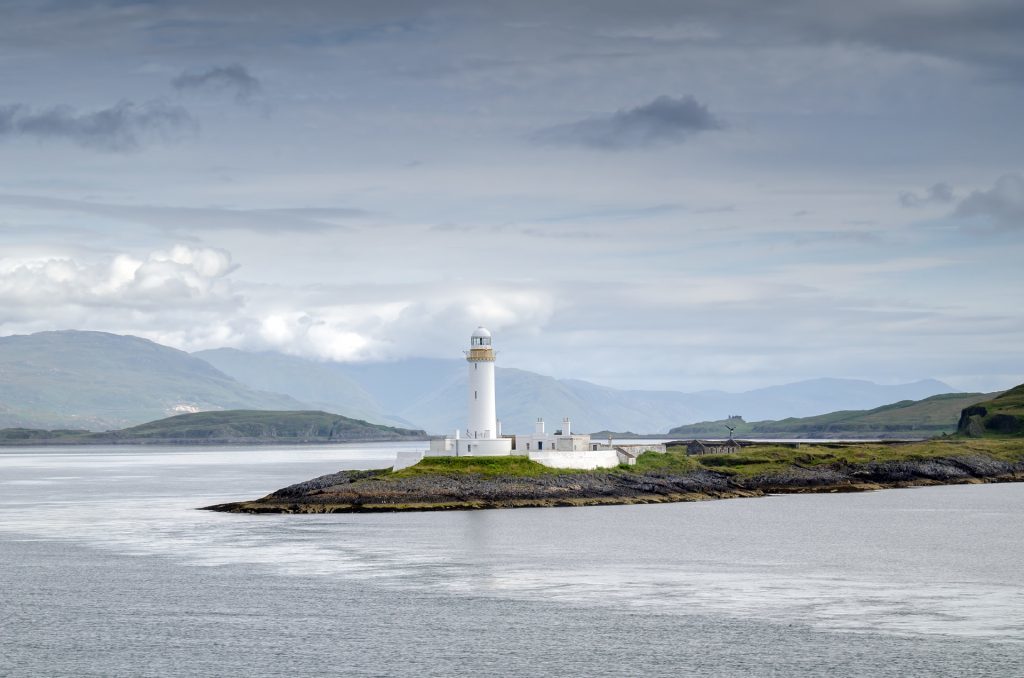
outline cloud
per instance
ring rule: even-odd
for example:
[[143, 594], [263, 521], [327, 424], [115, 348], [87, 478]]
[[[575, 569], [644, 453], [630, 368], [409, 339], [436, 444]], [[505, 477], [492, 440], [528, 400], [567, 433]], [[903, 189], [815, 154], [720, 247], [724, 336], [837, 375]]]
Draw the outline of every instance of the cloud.
[[898, 200], [901, 206], [908, 208], [913, 208], [925, 206], [931, 204], [947, 204], [955, 201], [955, 196], [953, 188], [948, 184], [939, 182], [928, 188], [923, 196], [916, 193], [907, 191], [900, 193]]
[[44, 307], [52, 309], [67, 306], [166, 310], [176, 307], [199, 308], [212, 305], [218, 307], [230, 306], [235, 300], [230, 286], [224, 279], [234, 268], [229, 254], [222, 250], [177, 245], [169, 250], [153, 251], [143, 258], [120, 254], [99, 262], [82, 262], [69, 258], [45, 258], [19, 262], [0, 261], [0, 297], [5, 311], [10, 312], [13, 307], [24, 307], [30, 310]]
[[1024, 229], [1024, 178], [1019, 174], [1011, 173], [999, 177], [991, 189], [974, 191], [959, 203], [953, 213], [955, 217], [966, 218], [980, 217], [988, 220], [1000, 228]]
[[534, 136], [535, 140], [543, 143], [579, 145], [602, 150], [619, 150], [681, 143], [696, 133], [722, 129], [724, 125], [721, 120], [710, 112], [708, 108], [689, 95], [675, 98], [663, 94], [649, 103], [629, 109], [622, 109], [612, 114], [554, 126], [538, 131]]
[[318, 232], [347, 228], [343, 223], [369, 214], [359, 209], [339, 207], [275, 208], [263, 209], [234, 209], [210, 207], [184, 207], [141, 205], [124, 205], [34, 196], [0, 194], [0, 204], [26, 207], [39, 210], [92, 216], [137, 224], [144, 224], [170, 232], [218, 230], [231, 230], [261, 232]]
[[37, 111], [24, 104], [0, 106], [0, 137], [30, 137], [41, 141], [58, 140], [70, 141], [86, 148], [114, 152], [137, 150], [144, 140], [153, 139], [172, 141], [195, 131], [198, 125], [186, 109], [157, 100], [138, 104], [124, 100], [109, 108], [88, 112], [80, 112], [72, 107], [63, 105]]
[[87, 329], [133, 334], [187, 350], [228, 346], [251, 350], [273, 350], [322, 360], [355, 360], [382, 359], [451, 353], [453, 327], [471, 329], [482, 322], [497, 330], [530, 334], [547, 324], [554, 310], [554, 300], [548, 293], [517, 281], [506, 285], [486, 284], [468, 289], [460, 284], [402, 285], [359, 287], [304, 285], [284, 287], [248, 283], [233, 276], [238, 268], [227, 250], [178, 245], [145, 253], [113, 252], [95, 255], [0, 257], [0, 335], [66, 328]]
[[192, 90], [203, 90], [219, 92], [233, 92], [237, 102], [244, 103], [250, 101], [254, 96], [260, 93], [262, 88], [260, 80], [249, 73], [247, 69], [239, 64], [233, 64], [226, 66], [217, 66], [199, 73], [184, 72], [171, 81], [172, 86], [179, 91]]

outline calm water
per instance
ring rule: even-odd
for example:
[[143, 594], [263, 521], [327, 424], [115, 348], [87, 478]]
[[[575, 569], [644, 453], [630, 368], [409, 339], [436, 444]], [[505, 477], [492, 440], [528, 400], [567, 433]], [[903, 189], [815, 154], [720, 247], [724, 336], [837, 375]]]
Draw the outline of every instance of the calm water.
[[243, 675], [447, 676], [872, 675], [1024, 676], [1024, 484], [929, 488], [848, 495], [812, 495], [668, 505], [379, 515], [247, 516], [195, 511], [196, 506], [259, 496], [279, 487], [341, 468], [386, 467], [398, 445], [364, 445], [281, 449], [110, 448], [0, 450], [0, 676], [210, 676]]

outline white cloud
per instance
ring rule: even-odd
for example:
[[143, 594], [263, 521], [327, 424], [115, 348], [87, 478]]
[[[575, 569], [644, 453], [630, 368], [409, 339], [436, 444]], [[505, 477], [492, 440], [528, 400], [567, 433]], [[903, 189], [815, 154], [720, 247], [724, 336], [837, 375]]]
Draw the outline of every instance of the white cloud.
[[224, 276], [231, 270], [230, 257], [225, 251], [177, 246], [169, 252], [155, 251], [142, 260], [126, 254], [118, 254], [99, 261], [85, 262], [70, 258], [40, 258], [25, 260], [0, 259], [0, 304], [8, 308], [43, 305], [50, 309], [72, 306], [84, 307], [103, 306], [144, 308], [207, 305], [221, 305], [232, 301], [234, 293]]
[[0, 334], [67, 328], [88, 329], [134, 334], [186, 350], [229, 346], [252, 350], [271, 350], [320, 359], [341, 361], [397, 358], [451, 352], [453, 327], [460, 337], [478, 323], [513, 332], [536, 333], [546, 324], [555, 308], [551, 296], [541, 291], [494, 285], [467, 289], [458, 284], [386, 287], [373, 302], [357, 299], [347, 303], [345, 291], [326, 292], [321, 288], [251, 285], [233, 278], [236, 268], [228, 251], [178, 245], [144, 254], [112, 253], [92, 261], [81, 257], [0, 259]]

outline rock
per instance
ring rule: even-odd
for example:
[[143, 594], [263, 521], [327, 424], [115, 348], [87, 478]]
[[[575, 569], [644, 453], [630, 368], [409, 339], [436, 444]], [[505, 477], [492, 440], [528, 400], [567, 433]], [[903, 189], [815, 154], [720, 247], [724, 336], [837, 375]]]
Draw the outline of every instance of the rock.
[[986, 430], [996, 433], [1009, 435], [1024, 432], [1024, 421], [1019, 417], [1007, 414], [994, 414], [985, 421], [984, 426]]
[[965, 423], [962, 420], [963, 426], [957, 431], [969, 437], [978, 438], [983, 437], [985, 429], [983, 422], [983, 415], [977, 414], [968, 416]]

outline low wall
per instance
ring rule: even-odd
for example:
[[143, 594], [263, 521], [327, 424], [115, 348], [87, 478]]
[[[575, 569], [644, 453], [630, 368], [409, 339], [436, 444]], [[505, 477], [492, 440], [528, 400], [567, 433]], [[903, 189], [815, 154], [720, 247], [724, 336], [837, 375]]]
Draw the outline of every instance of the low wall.
[[392, 468], [395, 471], [414, 465], [428, 455], [428, 452], [420, 450], [415, 451], [397, 451], [396, 458]]
[[614, 468], [620, 464], [618, 455], [614, 449], [606, 449], [602, 450], [545, 451], [531, 451], [528, 456], [531, 460], [553, 468], [595, 469], [600, 468]]
[[662, 443], [655, 444], [635, 444], [617, 445], [614, 447], [637, 456], [645, 452], [650, 452], [665, 453], [667, 450], [666, 445]]

